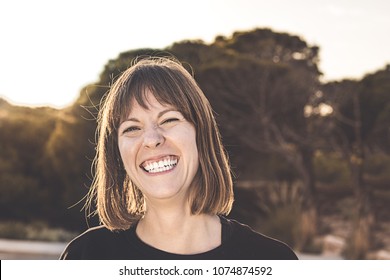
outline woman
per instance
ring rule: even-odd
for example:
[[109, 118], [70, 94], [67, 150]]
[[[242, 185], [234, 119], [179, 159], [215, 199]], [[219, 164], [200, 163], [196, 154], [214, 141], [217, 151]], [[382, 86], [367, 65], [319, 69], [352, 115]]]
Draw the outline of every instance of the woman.
[[233, 201], [232, 179], [227, 158], [223, 148], [217, 126], [209, 103], [191, 75], [178, 62], [164, 58], [149, 58], [138, 61], [119, 77], [108, 93], [98, 119], [98, 130], [99, 134], [96, 161], [96, 174], [89, 198], [96, 199], [97, 210], [102, 226], [92, 228], [74, 239], [61, 255], [61, 259], [298, 259], [293, 251], [285, 244], [255, 232], [247, 226], [225, 217], [230, 211]]

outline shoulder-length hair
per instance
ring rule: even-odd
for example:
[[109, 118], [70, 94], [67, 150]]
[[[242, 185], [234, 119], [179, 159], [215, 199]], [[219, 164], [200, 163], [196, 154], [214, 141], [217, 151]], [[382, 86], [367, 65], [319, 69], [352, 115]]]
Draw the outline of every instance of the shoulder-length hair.
[[102, 224], [111, 230], [121, 230], [129, 228], [132, 223], [143, 215], [145, 211], [145, 202], [143, 194], [131, 179], [131, 174], [126, 173], [118, 148], [118, 129], [120, 124], [129, 114], [133, 99], [142, 106], [147, 108], [146, 92], [150, 90], [160, 103], [173, 106], [182, 113], [186, 120], [193, 124], [196, 130], [196, 140], [199, 157], [199, 169], [189, 190], [189, 202], [191, 214], [229, 214], [233, 201], [233, 192], [231, 172], [226, 153], [221, 142], [221, 137], [209, 102], [191, 75], [179, 62], [166, 58], [145, 58], [137, 61], [132, 66], [122, 73], [112, 86], [104, 100], [98, 117], [97, 140], [97, 152], [94, 162], [95, 174], [88, 200], [90, 205], [94, 200], [96, 204], [96, 211]]

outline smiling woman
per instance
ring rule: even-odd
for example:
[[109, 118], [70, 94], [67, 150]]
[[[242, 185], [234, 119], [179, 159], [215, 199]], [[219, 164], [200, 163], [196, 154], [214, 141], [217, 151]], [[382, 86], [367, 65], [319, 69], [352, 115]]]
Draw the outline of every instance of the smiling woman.
[[122, 160], [127, 174], [131, 174], [132, 181], [141, 191], [145, 198], [146, 204], [156, 204], [162, 197], [170, 198], [180, 195], [184, 198], [193, 179], [198, 169], [199, 163], [196, 141], [196, 134], [194, 126], [184, 118], [182, 114], [174, 109], [169, 105], [163, 105], [159, 103], [151, 92], [147, 90], [146, 98], [148, 107], [144, 108], [134, 101], [132, 107], [128, 120], [126, 120], [120, 125], [118, 135], [118, 145]]
[[138, 61], [121, 75], [112, 87], [105, 100], [100, 114], [98, 127], [99, 137], [95, 163], [96, 170], [95, 179], [90, 194], [90, 202], [97, 201], [97, 210], [102, 226], [90, 229], [73, 240], [62, 254], [61, 259], [298, 259], [293, 251], [285, 244], [255, 232], [247, 226], [225, 217], [230, 211], [233, 201], [232, 179], [229, 165], [210, 104], [193, 78], [180, 64], [172, 59], [160, 58], [149, 58]]

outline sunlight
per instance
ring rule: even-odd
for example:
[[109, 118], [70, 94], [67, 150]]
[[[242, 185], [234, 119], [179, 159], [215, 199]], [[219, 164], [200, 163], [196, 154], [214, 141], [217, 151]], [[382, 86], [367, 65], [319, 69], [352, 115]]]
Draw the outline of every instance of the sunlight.
[[313, 115], [319, 115], [323, 117], [327, 116], [333, 113], [333, 108], [329, 105], [325, 103], [321, 103], [316, 107], [314, 107], [310, 105], [306, 105], [304, 108], [304, 115], [305, 117], [309, 117]]
[[327, 116], [333, 113], [333, 109], [330, 105], [323, 103], [321, 103], [318, 108], [319, 114], [322, 116]]

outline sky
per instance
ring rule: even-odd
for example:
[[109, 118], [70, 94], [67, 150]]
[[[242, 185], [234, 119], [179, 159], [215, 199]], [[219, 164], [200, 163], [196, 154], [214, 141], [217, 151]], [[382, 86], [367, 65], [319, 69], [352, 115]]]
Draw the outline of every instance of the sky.
[[298, 35], [310, 45], [320, 46], [320, 67], [325, 81], [347, 78], [359, 79], [365, 75], [381, 69], [390, 62], [390, 1], [386, 0], [253, 0], [198, 0], [194, 1], [178, 0], [108, 0], [104, 1], [100, 0], [0, 0], [0, 96], [13, 104], [28, 106], [50, 106], [62, 108], [74, 102], [83, 86], [95, 82], [109, 59], [114, 59], [122, 52], [139, 48], [149, 47], [161, 49], [181, 40], [198, 39], [211, 43], [217, 35], [229, 36], [236, 31], [247, 31], [257, 28], [270, 28], [276, 32], [286, 32], [292, 35]]

